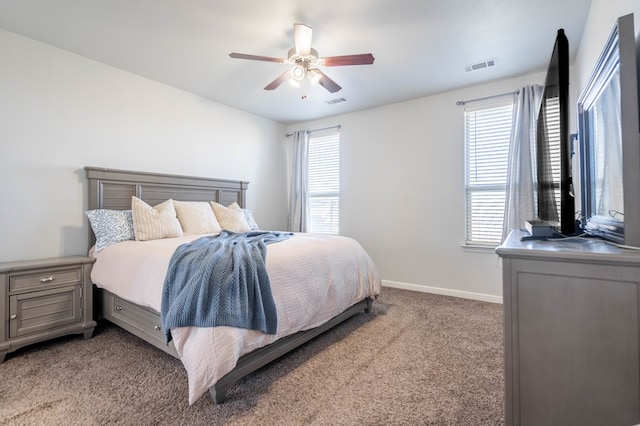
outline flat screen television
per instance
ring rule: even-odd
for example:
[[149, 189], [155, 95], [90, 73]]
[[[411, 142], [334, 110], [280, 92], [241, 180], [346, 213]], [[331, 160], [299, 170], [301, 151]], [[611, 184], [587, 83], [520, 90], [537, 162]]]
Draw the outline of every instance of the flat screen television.
[[538, 220], [547, 224], [562, 235], [573, 235], [576, 229], [575, 208], [575, 201], [573, 189], [571, 160], [572, 150], [568, 124], [569, 114], [569, 44], [563, 30], [559, 28], [547, 72], [537, 121], [536, 138], [537, 210]]
[[581, 224], [585, 232], [617, 243], [632, 246], [640, 246], [640, 130], [637, 56], [633, 13], [619, 18], [586, 86], [578, 101], [578, 110], [581, 168]]

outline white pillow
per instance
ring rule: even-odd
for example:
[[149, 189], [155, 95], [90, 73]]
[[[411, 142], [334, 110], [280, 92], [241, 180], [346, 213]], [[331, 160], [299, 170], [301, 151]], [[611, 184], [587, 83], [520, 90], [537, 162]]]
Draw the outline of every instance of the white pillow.
[[192, 235], [212, 233], [219, 233], [221, 228], [211, 207], [208, 202], [192, 202], [178, 201], [174, 200], [173, 202], [177, 215], [178, 220], [185, 235]]
[[251, 228], [247, 222], [242, 210], [236, 202], [233, 203], [227, 207], [212, 201], [210, 204], [222, 229], [234, 232], [246, 232], [251, 231]]
[[132, 200], [132, 210], [135, 239], [139, 241], [177, 237], [183, 236], [183, 232], [180, 223], [177, 218], [175, 208], [171, 199], [165, 201], [153, 207], [133, 195]]

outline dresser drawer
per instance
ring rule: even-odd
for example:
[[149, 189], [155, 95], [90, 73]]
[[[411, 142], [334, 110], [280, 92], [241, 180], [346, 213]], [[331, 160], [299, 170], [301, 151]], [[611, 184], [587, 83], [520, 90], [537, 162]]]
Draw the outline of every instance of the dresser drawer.
[[9, 297], [9, 339], [35, 333], [39, 333], [44, 331], [71, 324], [81, 322], [82, 318], [81, 301], [82, 293], [81, 286], [77, 285], [33, 292], [17, 294]]
[[54, 286], [60, 286], [81, 284], [82, 280], [82, 268], [78, 266], [63, 268], [53, 268], [28, 271], [28, 273], [18, 273], [9, 275], [9, 291], [12, 292], [23, 290], [31, 290], [48, 288]]

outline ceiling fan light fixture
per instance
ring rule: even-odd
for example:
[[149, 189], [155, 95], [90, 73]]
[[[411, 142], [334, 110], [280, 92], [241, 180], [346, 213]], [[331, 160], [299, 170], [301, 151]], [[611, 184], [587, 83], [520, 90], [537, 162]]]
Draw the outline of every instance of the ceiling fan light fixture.
[[312, 85], [317, 85], [322, 77], [321, 73], [316, 69], [312, 69], [306, 74], [308, 74], [308, 78], [310, 81]]
[[296, 88], [300, 88], [301, 86], [301, 81], [290, 78], [288, 81], [290, 85]]
[[304, 67], [300, 65], [297, 65], [292, 68], [291, 73], [292, 79], [298, 81], [298, 82], [302, 80], [305, 76], [306, 72]]

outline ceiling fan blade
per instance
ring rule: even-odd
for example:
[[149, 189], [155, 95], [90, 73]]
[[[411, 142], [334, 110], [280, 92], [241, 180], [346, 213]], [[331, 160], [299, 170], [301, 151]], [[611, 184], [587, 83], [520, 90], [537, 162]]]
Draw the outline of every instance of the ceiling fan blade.
[[323, 62], [323, 65], [328, 67], [335, 66], [362, 65], [372, 64], [375, 59], [371, 53], [365, 54], [348, 55], [340, 56], [334, 56], [321, 58]]
[[231, 53], [228, 55], [232, 58], [262, 61], [279, 63], [283, 63], [287, 61], [286, 60], [281, 58], [270, 57], [264, 56], [245, 54], [237, 53]]
[[334, 81], [321, 71], [317, 69], [313, 70], [321, 75], [321, 77], [318, 83], [331, 93], [334, 93], [340, 90], [341, 90], [341, 86], [340, 86]]
[[309, 27], [303, 24], [294, 24], [294, 41], [296, 52], [301, 56], [308, 56], [311, 52], [312, 28]]
[[265, 85], [264, 90], [273, 90], [277, 88], [283, 83], [291, 77], [290, 73], [292, 72], [290, 70], [285, 72], [279, 76], [274, 80], [266, 86]]

